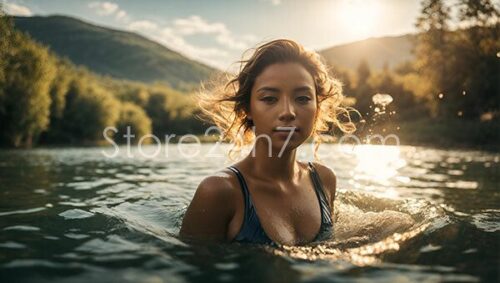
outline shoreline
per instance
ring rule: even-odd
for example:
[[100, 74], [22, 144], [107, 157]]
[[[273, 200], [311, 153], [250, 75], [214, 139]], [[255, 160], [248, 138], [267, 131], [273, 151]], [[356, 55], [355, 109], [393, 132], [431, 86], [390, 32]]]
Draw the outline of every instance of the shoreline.
[[[403, 142], [397, 146], [410, 147], [424, 147], [439, 150], [452, 150], [475, 151], [482, 151], [492, 153], [500, 153], [500, 145], [493, 144], [481, 145], [481, 146], [465, 144], [446, 144], [424, 143], [405, 143]], [[44, 144], [33, 147], [27, 148], [0, 147], [0, 151], [23, 151], [45, 149], [77, 149], [100, 148], [112, 148], [113, 145], [106, 143], [95, 143], [93, 144]], [[362, 143], [357, 146], [361, 146], [371, 145], [375, 146], [383, 146], [385, 145], [372, 143], [372, 144]], [[208, 144], [215, 143], [215, 141], [201, 140], [199, 144]], [[337, 142], [323, 142], [320, 144], [332, 144], [339, 145]], [[178, 145], [179, 141], [171, 141], [171, 144]], [[128, 146], [125, 144], [117, 144], [118, 147], [123, 147]], [[194, 144], [194, 142], [182, 142], [185, 144]], [[143, 146], [150, 146], [155, 144], [143, 144]], [[167, 143], [161, 143], [160, 146], [165, 146]], [[132, 147], [137, 147], [137, 144], [131, 144]], [[388, 144], [385, 146], [396, 146], [393, 144]], [[222, 144], [230, 144], [227, 142], [222, 142]], [[309, 144], [312, 142], [305, 142]]]

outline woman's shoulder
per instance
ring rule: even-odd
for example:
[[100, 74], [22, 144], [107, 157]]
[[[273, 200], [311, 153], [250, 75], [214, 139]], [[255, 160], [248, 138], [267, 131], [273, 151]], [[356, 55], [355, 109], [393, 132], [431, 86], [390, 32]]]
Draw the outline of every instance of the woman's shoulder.
[[216, 172], [211, 175], [204, 177], [201, 182], [200, 182], [196, 191], [197, 195], [198, 193], [208, 196], [206, 197], [217, 198], [234, 196], [235, 190], [238, 184], [233, 172], [229, 168], [224, 168]]
[[336, 175], [334, 170], [328, 166], [319, 162], [313, 161], [315, 162], [311, 162], [316, 170], [322, 183], [324, 192], [327, 193], [332, 202], [335, 196], [337, 179]]
[[336, 178], [336, 175], [334, 170], [330, 167], [322, 163], [315, 161], [311, 161], [312, 164], [318, 173], [321, 177], [330, 178]]
[[225, 239], [226, 235], [227, 226], [233, 217], [237, 208], [235, 204], [236, 195], [233, 182], [229, 172], [224, 169], [206, 177], [200, 182], [191, 202], [186, 211], [180, 231], [181, 235], [195, 238], [200, 237], [205, 237], [217, 239]]

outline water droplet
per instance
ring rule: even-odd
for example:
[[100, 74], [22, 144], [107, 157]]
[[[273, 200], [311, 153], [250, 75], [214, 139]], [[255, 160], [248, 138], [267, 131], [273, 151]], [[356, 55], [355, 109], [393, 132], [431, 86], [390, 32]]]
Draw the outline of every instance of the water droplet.
[[393, 97], [391, 95], [387, 94], [376, 93], [372, 98], [372, 101], [376, 104], [378, 104], [384, 106], [388, 105], [389, 104], [393, 101]]
[[465, 97], [466, 93], [465, 89], [462, 93], [463, 97], [464, 95]]
[[438, 95], [439, 99], [441, 99], [445, 96], [443, 95], [445, 94], [441, 93]]

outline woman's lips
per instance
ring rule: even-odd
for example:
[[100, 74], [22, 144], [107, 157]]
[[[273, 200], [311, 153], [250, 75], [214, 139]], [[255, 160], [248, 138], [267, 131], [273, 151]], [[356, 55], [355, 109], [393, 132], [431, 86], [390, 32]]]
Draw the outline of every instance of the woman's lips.
[[297, 127], [291, 126], [280, 126], [282, 127], [277, 127], [272, 130], [275, 132], [282, 132], [289, 133], [291, 131], [295, 132], [299, 132], [301, 130]]
[[290, 126], [285, 126], [283, 127], [277, 127], [273, 129], [273, 134], [281, 139], [286, 139], [292, 136], [295, 136], [300, 130], [299, 128]]

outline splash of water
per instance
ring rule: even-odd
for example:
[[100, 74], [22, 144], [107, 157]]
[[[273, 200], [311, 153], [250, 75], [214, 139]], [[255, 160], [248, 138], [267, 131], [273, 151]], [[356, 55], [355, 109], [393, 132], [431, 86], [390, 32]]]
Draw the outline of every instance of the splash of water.
[[373, 94], [372, 100], [375, 105], [379, 105], [383, 107], [385, 107], [390, 104], [393, 100], [393, 98], [391, 95], [387, 94], [378, 93], [374, 95]]
[[[369, 136], [374, 135], [374, 130], [377, 125], [382, 124], [391, 116], [395, 114], [395, 111], [390, 112], [386, 116], [386, 107], [395, 100], [390, 94], [384, 93], [377, 93], [371, 97], [374, 105], [370, 105], [368, 108], [373, 109], [373, 113], [369, 120], [371, 122], [368, 126], [367, 130], [368, 134], [366, 138], [362, 139], [365, 143], [370, 144], [370, 140]], [[381, 129], [382, 133], [386, 132], [386, 128]], [[366, 114], [369, 115], [368, 111]]]
[[420, 235], [431, 225], [427, 223], [418, 226], [408, 231], [401, 233], [396, 233], [378, 242], [358, 247], [345, 249], [336, 247], [335, 244], [321, 244], [314, 246], [282, 246], [276, 249], [271, 250], [273, 254], [283, 256], [310, 261], [314, 261], [319, 259], [324, 260], [329, 260], [333, 261], [344, 260], [348, 261], [355, 265], [364, 266], [376, 264], [381, 262], [379, 256], [385, 253], [397, 251], [400, 249], [402, 244]]

